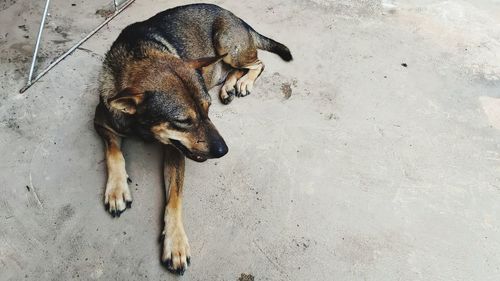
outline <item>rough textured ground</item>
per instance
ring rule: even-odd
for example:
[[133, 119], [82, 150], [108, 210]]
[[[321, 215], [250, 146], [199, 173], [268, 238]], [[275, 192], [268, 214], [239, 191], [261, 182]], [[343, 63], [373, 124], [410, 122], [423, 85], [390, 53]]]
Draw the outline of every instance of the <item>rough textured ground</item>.
[[[124, 143], [135, 206], [114, 220], [102, 208], [105, 174], [102, 143], [92, 128], [93, 111], [97, 102], [96, 79], [103, 55], [123, 26], [184, 2], [139, 0], [86, 43], [22, 96], [20, 95], [43, 4], [25, 0], [0, 2], [0, 280], [241, 280], [246, 277], [261, 280], [500, 280], [500, 148], [500, 4], [496, 1], [423, 1], [319, 0], [301, 1], [269, 0], [213, 2], [233, 11], [261, 32], [289, 45], [296, 59], [288, 65], [269, 53], [260, 54], [267, 67], [251, 95], [225, 106], [215, 101], [210, 114], [231, 149], [225, 158], [200, 164], [188, 160], [185, 189], [185, 224], [192, 249], [192, 265], [184, 277], [176, 277], [160, 267], [158, 237], [161, 231], [164, 196], [161, 186], [159, 146], [131, 140]], [[45, 65], [102, 20], [94, 11], [103, 8], [101, 1], [54, 1], [42, 52]]]

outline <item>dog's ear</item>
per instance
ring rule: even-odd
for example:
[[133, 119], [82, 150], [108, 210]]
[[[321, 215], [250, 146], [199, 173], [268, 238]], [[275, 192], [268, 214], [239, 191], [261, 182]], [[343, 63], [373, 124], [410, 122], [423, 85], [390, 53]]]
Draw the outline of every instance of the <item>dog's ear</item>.
[[207, 57], [189, 60], [186, 61], [187, 65], [192, 68], [196, 69], [200, 69], [204, 67], [208, 66], [217, 62], [224, 58], [227, 54], [227, 53], [222, 55], [213, 57]]
[[108, 102], [112, 108], [119, 110], [124, 113], [129, 114], [134, 114], [136, 111], [137, 105], [141, 103], [144, 98], [144, 94], [135, 88], [129, 87], [119, 92], [117, 95], [109, 99]]

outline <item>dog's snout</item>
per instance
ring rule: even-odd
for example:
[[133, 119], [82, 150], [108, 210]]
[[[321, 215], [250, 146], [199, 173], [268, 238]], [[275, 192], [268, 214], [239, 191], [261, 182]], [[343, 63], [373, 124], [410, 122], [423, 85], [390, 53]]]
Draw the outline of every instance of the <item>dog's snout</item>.
[[221, 137], [219, 140], [215, 141], [210, 144], [210, 155], [215, 158], [219, 158], [223, 156], [228, 153], [228, 148], [225, 142]]
[[207, 128], [206, 134], [208, 143], [208, 153], [211, 158], [219, 158], [223, 156], [228, 153], [228, 148], [224, 140], [217, 130], [212, 122], [208, 119], [206, 124], [207, 124], [206, 128]]

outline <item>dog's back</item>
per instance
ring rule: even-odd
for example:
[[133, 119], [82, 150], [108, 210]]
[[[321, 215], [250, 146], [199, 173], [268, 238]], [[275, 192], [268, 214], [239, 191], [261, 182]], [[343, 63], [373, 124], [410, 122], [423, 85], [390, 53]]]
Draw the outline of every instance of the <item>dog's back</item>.
[[189, 59], [214, 56], [215, 52], [212, 38], [214, 23], [217, 18], [224, 17], [238, 21], [242, 21], [230, 12], [212, 4], [193, 4], [191, 5], [181, 6], [166, 10], [144, 21], [135, 23], [128, 26], [122, 31], [109, 50], [106, 55], [100, 77], [100, 91], [101, 100], [105, 101], [116, 94], [123, 82], [125, 70], [131, 61], [144, 59], [152, 48], [168, 53], [183, 59]]
[[[216, 56], [218, 45], [222, 43], [216, 39], [224, 38], [224, 44], [230, 46], [238, 46], [243, 42], [248, 42], [251, 50], [257, 48], [276, 53], [286, 61], [292, 60], [291, 55], [287, 47], [258, 33], [249, 25], [229, 11], [212, 4], [192, 4], [173, 8], [159, 13], [147, 20], [129, 25], [123, 30], [106, 55], [103, 72], [101, 76], [101, 96], [105, 99], [113, 96], [116, 92], [111, 85], [121, 84], [120, 80], [126, 65], [132, 60], [142, 59], [147, 56], [147, 51], [154, 49], [169, 53], [182, 59], [191, 59]], [[224, 79], [223, 69], [215, 69], [219, 77], [217, 80]], [[232, 51], [237, 52], [239, 57], [245, 57], [241, 49]], [[212, 79], [206, 79], [207, 85], [213, 86]], [[206, 69], [210, 74], [206, 76], [211, 78], [213, 69]], [[246, 54], [247, 57], [254, 54]]]
[[[216, 19], [222, 17], [236, 21], [243, 21], [230, 12], [212, 4], [190, 4], [192, 5], [181, 6], [166, 10], [155, 15], [147, 20], [132, 24], [125, 28], [113, 44], [106, 56], [105, 64], [109, 64], [116, 60], [118, 56], [126, 56], [127, 59], [142, 59], [144, 56], [144, 51], [150, 48], [154, 48], [171, 53], [183, 59], [192, 59], [202, 57], [216, 56], [213, 46], [214, 23]], [[127, 63], [126, 59], [122, 63]]]

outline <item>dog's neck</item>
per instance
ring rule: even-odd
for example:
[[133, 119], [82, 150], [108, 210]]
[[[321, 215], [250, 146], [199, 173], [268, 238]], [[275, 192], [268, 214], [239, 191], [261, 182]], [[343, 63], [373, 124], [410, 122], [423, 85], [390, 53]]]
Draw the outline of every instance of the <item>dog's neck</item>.
[[187, 62], [170, 53], [164, 52], [157, 49], [150, 49], [145, 51], [142, 59], [132, 61], [127, 64], [123, 72], [119, 90], [129, 87], [135, 88], [139, 91], [151, 91], [167, 89], [180, 89], [175, 92], [181, 93], [185, 91], [185, 94], [192, 96], [197, 103], [203, 103], [210, 102], [210, 97], [204, 83], [203, 78], [197, 69], [192, 68]]
[[[180, 58], [177, 51], [173, 46], [173, 45], [168, 42], [164, 37], [158, 34], [153, 34], [152, 37], [153, 42], [157, 45], [156, 47], [160, 46], [161, 52], [168, 53], [178, 58]], [[155, 48], [146, 48], [149, 49], [157, 49]]]
[[144, 56], [147, 58], [152, 58], [167, 62], [168, 61], [172, 61], [181, 60], [181, 59], [177, 54], [176, 52], [171, 52], [169, 48], [168, 51], [161, 50], [154, 48], [149, 48], [145, 50], [144, 51]]

